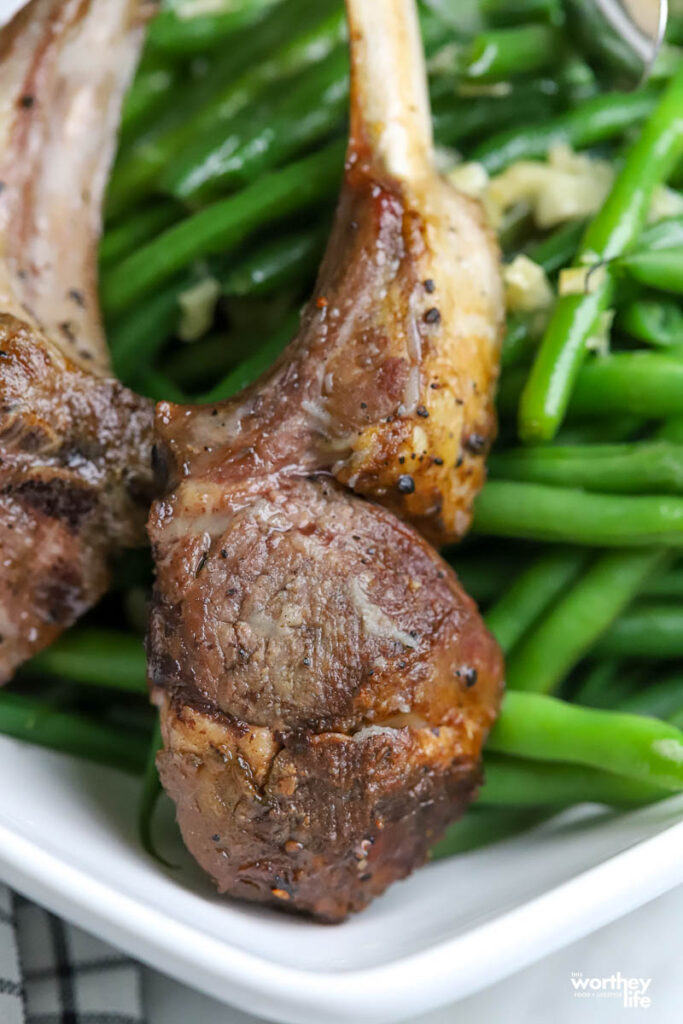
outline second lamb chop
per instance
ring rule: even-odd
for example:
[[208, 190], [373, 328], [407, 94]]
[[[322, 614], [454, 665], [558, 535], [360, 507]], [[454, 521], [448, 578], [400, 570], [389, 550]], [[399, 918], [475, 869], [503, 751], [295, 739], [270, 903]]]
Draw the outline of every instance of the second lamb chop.
[[0, 683], [8, 679], [19, 664], [53, 640], [100, 597], [108, 583], [110, 560], [120, 548], [144, 542], [144, 522], [151, 495], [151, 404], [128, 391], [111, 376], [97, 300], [97, 251], [102, 196], [115, 141], [121, 100], [138, 56], [144, 30], [141, 0], [32, 0], [0, 34], [0, 559]]
[[205, 407], [158, 405], [156, 467], [165, 496], [154, 504], [149, 527], [158, 571], [149, 637], [149, 668], [154, 697], [161, 710], [164, 749], [157, 759], [163, 782], [176, 804], [179, 824], [191, 852], [225, 892], [339, 921], [424, 861], [429, 848], [466, 806], [480, 782], [480, 751], [500, 702], [503, 674], [501, 653], [451, 570], [423, 538], [452, 541], [464, 534], [484, 475], [484, 457], [495, 427], [493, 404], [503, 312], [498, 252], [476, 203], [459, 194], [435, 172], [423, 60], [413, 0], [347, 0], [352, 60], [352, 121], [344, 187], [328, 251], [298, 336], [268, 375], [232, 401]]

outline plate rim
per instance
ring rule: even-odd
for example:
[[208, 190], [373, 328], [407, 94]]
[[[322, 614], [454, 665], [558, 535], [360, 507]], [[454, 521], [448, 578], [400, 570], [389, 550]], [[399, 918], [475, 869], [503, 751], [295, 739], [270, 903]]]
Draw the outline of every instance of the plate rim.
[[350, 1020], [394, 1024], [417, 1013], [425, 1013], [465, 997], [538, 960], [654, 898], [683, 881], [683, 860], [679, 853], [683, 819], [514, 908], [459, 935], [436, 942], [432, 946], [373, 967], [343, 971], [317, 971], [281, 965], [211, 935], [207, 935], [122, 891], [0, 823], [0, 863], [6, 883], [91, 932], [96, 926], [98, 934], [149, 965], [227, 1004], [288, 1024], [314, 1024], [322, 1013], [329, 1024], [344, 1024]]

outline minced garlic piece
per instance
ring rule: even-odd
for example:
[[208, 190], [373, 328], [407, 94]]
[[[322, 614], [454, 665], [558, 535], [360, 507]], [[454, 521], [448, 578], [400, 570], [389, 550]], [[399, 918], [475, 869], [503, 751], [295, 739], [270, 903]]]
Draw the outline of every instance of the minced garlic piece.
[[181, 340], [188, 342], [194, 341], [201, 337], [210, 327], [213, 321], [217, 301], [220, 294], [220, 284], [215, 278], [206, 277], [180, 294], [178, 300], [181, 316], [178, 334]]
[[530, 204], [536, 226], [547, 229], [568, 220], [589, 216], [599, 210], [611, 188], [614, 178], [613, 168], [608, 162], [573, 152], [568, 146], [561, 144], [550, 149], [547, 162], [524, 160], [515, 163], [491, 180], [488, 190], [488, 199], [501, 213], [522, 200]]
[[507, 309], [511, 312], [533, 312], [550, 307], [554, 299], [552, 287], [543, 268], [525, 255], [521, 254], [515, 257], [513, 261], [503, 267], [503, 279], [504, 283]]
[[560, 272], [558, 283], [558, 294], [562, 296], [586, 294], [592, 294], [604, 281], [607, 273], [605, 265], [593, 265], [563, 268]]

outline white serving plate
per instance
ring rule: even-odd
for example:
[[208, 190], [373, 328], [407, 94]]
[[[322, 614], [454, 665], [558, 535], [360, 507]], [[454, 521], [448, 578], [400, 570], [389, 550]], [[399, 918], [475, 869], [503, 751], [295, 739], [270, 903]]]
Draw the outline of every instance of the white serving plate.
[[182, 866], [171, 872], [142, 852], [135, 837], [136, 780], [0, 736], [0, 877], [17, 889], [152, 966], [219, 999], [283, 1024], [362, 1024], [368, 1022], [394, 1024], [466, 996], [621, 915], [683, 881], [683, 795], [621, 816], [589, 808], [562, 816], [519, 837], [427, 867], [394, 888], [362, 914], [340, 926], [327, 926], [218, 898], [180, 848], [171, 821], [163, 823], [163, 848]]
[[[397, 886], [359, 916], [340, 926], [326, 926], [218, 898], [179, 844], [173, 825], [166, 821], [164, 849], [181, 866], [171, 872], [142, 852], [136, 839], [135, 818], [139, 784], [128, 777], [0, 736], [0, 880], [155, 968], [218, 999], [282, 1024], [396, 1024], [471, 994], [601, 926], [683, 882], [683, 795], [635, 812], [615, 816], [591, 807], [565, 814], [514, 839], [428, 867]], [[0, 0], [0, 24], [9, 18], [26, 0]]]

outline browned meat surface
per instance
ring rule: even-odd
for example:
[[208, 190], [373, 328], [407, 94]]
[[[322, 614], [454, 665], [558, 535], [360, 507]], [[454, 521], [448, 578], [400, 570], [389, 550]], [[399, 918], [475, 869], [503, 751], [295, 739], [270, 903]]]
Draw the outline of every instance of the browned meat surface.
[[113, 148], [120, 103], [137, 57], [143, 29], [139, 0], [34, 0], [0, 34], [0, 548], [3, 570], [0, 579], [0, 681], [6, 681], [21, 662], [51, 641], [99, 598], [107, 585], [109, 559], [118, 548], [143, 542], [145, 513], [151, 496], [150, 449], [152, 414], [148, 404], [111, 379], [97, 301], [96, 256], [102, 194]]
[[164, 784], [177, 805], [179, 820], [188, 848], [223, 890], [252, 900], [277, 901], [334, 921], [357, 909], [424, 860], [429, 847], [467, 803], [479, 781], [479, 752], [499, 700], [501, 668], [499, 652], [451, 570], [414, 530], [383, 509], [356, 497], [329, 480], [284, 477], [215, 488], [206, 506], [210, 481], [188, 481], [155, 510], [153, 527], [162, 578], [150, 636], [152, 678], [159, 686], [165, 748], [158, 761]]
[[222, 891], [340, 921], [424, 861], [430, 846], [465, 807], [479, 783], [481, 746], [497, 711], [502, 685], [501, 653], [453, 573], [414, 528], [433, 539], [458, 538], [467, 527], [473, 498], [484, 479], [484, 454], [494, 429], [492, 406], [502, 314], [497, 254], [475, 204], [456, 193], [432, 169], [428, 111], [413, 0], [348, 0], [353, 64], [352, 132], [344, 188], [329, 248], [299, 335], [270, 374], [233, 401], [206, 407], [158, 406], [157, 471], [166, 495], [154, 504], [149, 527], [158, 572], [149, 638], [149, 673], [161, 711], [164, 748], [157, 761], [188, 847]]

